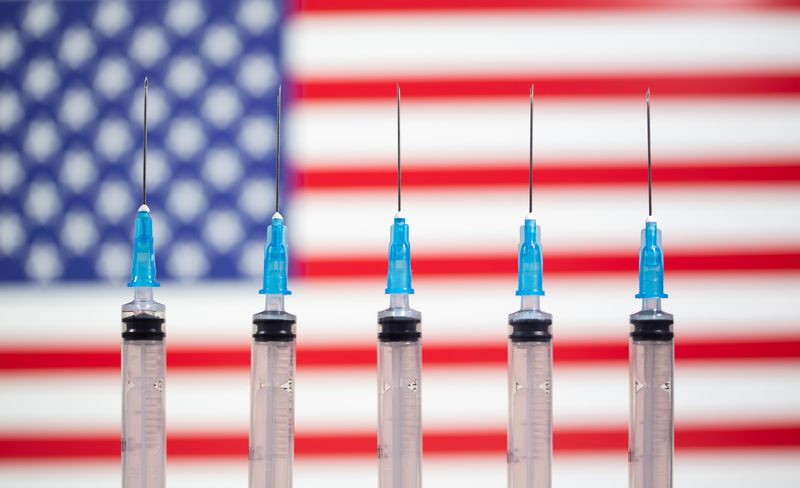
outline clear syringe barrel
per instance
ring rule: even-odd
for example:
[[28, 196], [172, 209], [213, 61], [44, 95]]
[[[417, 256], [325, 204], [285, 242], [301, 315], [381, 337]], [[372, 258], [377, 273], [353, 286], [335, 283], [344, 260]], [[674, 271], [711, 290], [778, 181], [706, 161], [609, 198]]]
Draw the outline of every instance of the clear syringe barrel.
[[294, 315], [283, 312], [265, 312], [254, 315], [253, 336], [251, 356], [251, 416], [249, 442], [249, 488], [291, 488], [293, 483], [294, 433], [294, 386], [296, 347]]
[[122, 467], [124, 488], [163, 488], [165, 484], [166, 450], [165, 417], [165, 370], [164, 335], [165, 306], [152, 300], [152, 288], [138, 287], [134, 288], [135, 300], [123, 306], [122, 311]]
[[421, 354], [420, 313], [408, 308], [391, 308], [379, 313], [378, 354], [378, 436], [379, 488], [417, 488], [421, 487], [422, 459], [421, 396]]
[[654, 299], [645, 301], [645, 309], [631, 316], [630, 359], [630, 372], [629, 479], [629, 488], [672, 488], [673, 442], [674, 438], [673, 409], [674, 367], [673, 316], [660, 310]]
[[[508, 406], [509, 410], [507, 440], [507, 479], [509, 488], [551, 488], [552, 440], [552, 354], [551, 315], [537, 309], [519, 310], [509, 316], [508, 361]], [[523, 297], [523, 306], [526, 300], [535, 299], [538, 306], [538, 297]]]

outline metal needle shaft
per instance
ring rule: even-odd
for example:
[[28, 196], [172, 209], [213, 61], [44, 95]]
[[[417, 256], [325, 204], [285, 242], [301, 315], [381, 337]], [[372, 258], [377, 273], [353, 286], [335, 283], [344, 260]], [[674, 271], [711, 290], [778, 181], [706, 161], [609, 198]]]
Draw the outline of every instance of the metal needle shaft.
[[400, 120], [400, 109], [401, 97], [399, 84], [397, 84], [397, 92], [396, 96], [397, 100], [397, 202], [398, 212], [401, 212], [401, 190], [402, 186], [401, 171], [401, 151]]
[[648, 215], [652, 217], [652, 169], [651, 152], [650, 119], [650, 90], [648, 87], [646, 94], [647, 127], [647, 152], [648, 174]]
[[146, 178], [147, 156], [147, 108], [148, 86], [148, 78], [145, 77], [144, 81], [143, 126], [143, 164], [142, 187], [142, 205], [146, 205]]
[[532, 180], [533, 158], [533, 109], [534, 87], [532, 82], [530, 90], [530, 105], [529, 146], [529, 213], [532, 213]]
[[279, 213], [280, 174], [280, 161], [281, 123], [281, 104], [282, 86], [279, 85], [277, 98], [276, 121], [276, 143], [275, 180], [276, 187], [275, 204], [276, 212]]

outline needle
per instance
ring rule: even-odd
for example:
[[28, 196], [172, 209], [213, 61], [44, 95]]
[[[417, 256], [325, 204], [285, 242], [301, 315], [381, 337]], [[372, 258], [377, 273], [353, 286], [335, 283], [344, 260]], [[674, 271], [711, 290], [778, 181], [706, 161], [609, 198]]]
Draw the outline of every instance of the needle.
[[281, 100], [282, 86], [279, 86], [277, 98], [277, 113], [276, 117], [277, 121], [276, 140], [276, 160], [275, 164], [276, 182], [276, 212], [279, 213], [279, 203], [280, 181], [280, 143], [281, 139], [280, 135], [281, 131]]
[[397, 156], [397, 195], [398, 213], [401, 212], [401, 188], [402, 184], [401, 177], [401, 172], [400, 133], [400, 110], [401, 96], [399, 82], [397, 85]]
[[144, 83], [144, 97], [143, 120], [143, 165], [142, 188], [142, 205], [146, 205], [146, 172], [147, 150], [147, 107], [148, 85], [148, 78], [145, 76]]
[[534, 90], [534, 86], [532, 82], [530, 90], [530, 122], [529, 153], [529, 213], [532, 213], [532, 179], [533, 157], [533, 108]]
[[646, 94], [647, 125], [647, 149], [648, 171], [648, 215], [652, 217], [652, 177], [651, 170], [652, 166], [651, 159], [651, 147], [650, 124], [650, 90], [648, 87]]

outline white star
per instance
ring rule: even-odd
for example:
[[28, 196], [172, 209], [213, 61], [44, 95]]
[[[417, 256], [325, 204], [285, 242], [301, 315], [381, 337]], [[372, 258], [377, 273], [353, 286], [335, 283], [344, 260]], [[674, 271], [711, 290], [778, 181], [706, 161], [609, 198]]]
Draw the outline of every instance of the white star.
[[242, 122], [238, 139], [239, 145], [255, 159], [263, 159], [275, 146], [275, 126], [272, 120], [262, 117], [248, 117]]
[[94, 84], [96, 90], [111, 99], [118, 97], [122, 92], [127, 91], [132, 81], [126, 61], [117, 56], [104, 58], [99, 64]]
[[134, 203], [131, 193], [130, 187], [127, 183], [120, 180], [114, 180], [110, 181], [103, 181], [99, 186], [99, 190], [95, 202], [95, 211], [107, 220], [113, 223], [120, 222], [123, 216], [131, 213], [131, 209], [134, 208]]
[[62, 210], [62, 203], [59, 197], [58, 188], [51, 181], [35, 181], [29, 185], [28, 192], [24, 205], [25, 213], [34, 221], [40, 224], [46, 224], [57, 214]]
[[53, 3], [54, 2], [39, 0], [29, 2], [28, 9], [22, 22], [22, 28], [35, 37], [40, 38], [54, 27], [59, 22], [58, 14]]
[[129, 129], [129, 125], [125, 120], [118, 118], [110, 118], [112, 119], [103, 120], [99, 125], [95, 141], [96, 150], [107, 159], [110, 161], [115, 162], [124, 154], [129, 150], [132, 144], [132, 138]]
[[112, 37], [129, 24], [131, 20], [131, 15], [124, 1], [112, 0], [105, 0], [100, 2], [95, 16], [94, 23], [95, 27], [109, 37]]
[[140, 63], [143, 67], [149, 67], [166, 55], [169, 49], [164, 33], [163, 29], [154, 25], [152, 26], [142, 26], [135, 31], [131, 44], [129, 54]]
[[265, 221], [270, 214], [274, 211], [274, 181], [270, 179], [258, 178], [250, 178], [244, 183], [240, 192], [238, 202], [239, 208], [246, 212], [253, 220], [261, 222]]
[[19, 217], [16, 213], [8, 212], [0, 213], [0, 250], [4, 255], [9, 256], [22, 246], [25, 241], [25, 232]]
[[200, 62], [196, 57], [190, 56], [179, 56], [172, 59], [166, 77], [166, 84], [174, 93], [183, 98], [188, 98], [198, 90], [205, 82], [205, 75]]
[[266, 55], [248, 55], [242, 59], [238, 76], [238, 84], [243, 87], [251, 94], [256, 97], [263, 96], [268, 90], [277, 86], [278, 78], [278, 72], [273, 57]]
[[186, 223], [193, 221], [206, 209], [207, 203], [203, 190], [202, 184], [195, 180], [184, 179], [176, 182], [172, 185], [167, 198], [166, 206], [169, 213], [181, 222]]
[[0, 90], [0, 131], [6, 132], [22, 118], [22, 109], [17, 92], [13, 90]]
[[219, 252], [224, 253], [229, 252], [241, 239], [244, 233], [239, 219], [236, 213], [229, 210], [213, 210], [207, 215], [203, 230], [203, 239]]
[[26, 273], [32, 278], [41, 282], [48, 282], [60, 276], [63, 270], [63, 264], [59, 255], [58, 249], [54, 244], [47, 242], [39, 242], [31, 245], [25, 265]]
[[17, 32], [11, 29], [2, 29], [0, 32], [0, 69], [5, 69], [18, 59], [22, 52], [22, 48], [20, 44]]
[[61, 145], [61, 141], [55, 125], [50, 119], [39, 119], [30, 123], [27, 132], [24, 143], [24, 151], [33, 159], [39, 162], [43, 162], [58, 151]]
[[235, 29], [229, 25], [215, 25], [208, 28], [202, 44], [201, 51], [205, 57], [218, 66], [221, 66], [227, 63], [240, 52], [241, 45]]
[[92, 214], [84, 211], [70, 211], [65, 217], [60, 236], [61, 243], [78, 256], [85, 254], [88, 249], [97, 242], [98, 234]]
[[243, 173], [238, 154], [235, 150], [225, 147], [216, 147], [207, 151], [206, 161], [202, 170], [202, 174], [204, 181], [208, 183], [219, 191], [226, 191], [235, 183], [241, 179]]
[[238, 270], [244, 275], [252, 277], [261, 277], [263, 274], [263, 261], [265, 249], [264, 241], [252, 240], [245, 244], [239, 253]]
[[237, 16], [237, 21], [253, 34], [257, 34], [261, 33], [268, 27], [274, 24], [278, 17], [278, 13], [272, 2], [265, 0], [243, 0], [240, 6]]
[[129, 244], [118, 241], [103, 243], [100, 247], [96, 263], [96, 272], [102, 277], [112, 281], [122, 281], [129, 275], [130, 271], [132, 252]]
[[92, 154], [88, 151], [78, 149], [74, 149], [67, 152], [64, 158], [64, 163], [60, 175], [60, 181], [64, 187], [68, 188], [73, 192], [77, 194], [83, 192], [89, 184], [95, 181], [97, 174]]
[[166, 24], [172, 28], [177, 33], [184, 36], [188, 34], [204, 21], [205, 15], [199, 2], [195, 0], [173, 0], [168, 8], [165, 18]]
[[84, 88], [80, 87], [68, 89], [64, 94], [59, 112], [59, 118], [62, 123], [74, 131], [78, 131], [83, 128], [86, 124], [95, 118], [96, 114], [95, 106], [90, 92]]
[[28, 67], [23, 83], [23, 90], [37, 100], [41, 100], [50, 95], [59, 84], [59, 77], [55, 65], [51, 59], [47, 58], [38, 58], [29, 62]]
[[235, 90], [229, 86], [221, 85], [209, 88], [206, 93], [206, 98], [204, 102], [202, 110], [204, 117], [218, 128], [222, 128], [226, 127], [241, 114], [241, 106]]
[[7, 195], [11, 193], [24, 178], [24, 174], [19, 157], [15, 152], [7, 151], [2, 151], [0, 154], [0, 189], [2, 193]]
[[203, 275], [207, 272], [209, 265], [207, 258], [201, 246], [195, 242], [189, 241], [181, 241], [173, 244], [167, 263], [167, 270], [174, 276], [180, 279], [193, 279]]
[[90, 31], [82, 27], [73, 27], [65, 30], [61, 43], [59, 54], [59, 58], [66, 64], [73, 69], [77, 68], [90, 58], [94, 56], [96, 49]]
[[170, 127], [168, 133], [166, 143], [168, 149], [181, 159], [186, 160], [190, 160], [200, 152], [205, 142], [205, 135], [201, 126], [195, 118], [184, 117], [175, 120]]

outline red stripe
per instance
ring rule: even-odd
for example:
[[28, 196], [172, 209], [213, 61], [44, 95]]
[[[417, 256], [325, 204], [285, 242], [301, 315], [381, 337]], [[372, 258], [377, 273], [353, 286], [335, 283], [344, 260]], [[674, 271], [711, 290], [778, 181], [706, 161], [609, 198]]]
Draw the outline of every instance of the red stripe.
[[742, 9], [751, 10], [789, 9], [800, 7], [800, 3], [794, 0], [733, 0], [729, 1], [713, 0], [528, 0], [293, 0], [292, 11], [299, 13], [364, 13], [421, 12], [524, 11], [553, 10], [560, 11], [653, 10], [738, 10]]
[[[760, 336], [746, 337], [721, 341], [715, 338], [701, 339], [696, 338], [682, 339], [678, 336], [675, 355], [679, 363], [760, 360], [800, 360], [800, 336], [789, 336], [765, 339]], [[68, 350], [58, 349], [0, 350], [0, 372], [93, 370], [115, 372], [120, 368], [119, 348]], [[507, 360], [506, 345], [499, 335], [494, 343], [442, 345], [434, 342], [424, 345], [424, 367], [492, 366], [503, 367]], [[554, 346], [554, 360], [557, 366], [623, 363], [628, 359], [627, 337], [621, 328], [619, 339], [614, 341], [555, 341]], [[250, 352], [248, 347], [169, 348], [168, 369], [173, 370], [210, 369], [246, 369], [250, 367]], [[301, 370], [310, 369], [351, 368], [374, 369], [376, 364], [375, 345], [316, 347], [300, 346], [297, 355], [298, 366]]]
[[[776, 426], [754, 426], [676, 427], [675, 446], [678, 451], [706, 450], [725, 451], [758, 448], [800, 448], [800, 424], [788, 424]], [[120, 458], [120, 439], [116, 436], [4, 436], [0, 437], [0, 460], [38, 460], [71, 459], [79, 462], [91, 459]], [[503, 430], [461, 432], [430, 432], [425, 434], [423, 441], [425, 456], [460, 456], [478, 454], [502, 456], [506, 448], [506, 435]], [[374, 458], [377, 438], [374, 433], [338, 434], [300, 434], [296, 436], [295, 453], [300, 458], [322, 457], [329, 458], [345, 457]], [[246, 435], [210, 435], [169, 435], [167, 449], [170, 458], [205, 458], [232, 457], [246, 459], [249, 442]], [[627, 446], [627, 433], [625, 428], [558, 429], [554, 433], [554, 450], [559, 453], [591, 453], [612, 452], [623, 456]]]
[[401, 83], [404, 100], [413, 99], [512, 98], [527, 99], [531, 82], [535, 82], [537, 96], [547, 99], [551, 97], [597, 97], [620, 96], [641, 97], [648, 87], [660, 97], [669, 96], [713, 98], [717, 97], [795, 95], [800, 93], [800, 73], [792, 72], [748, 74], [742, 73], [677, 75], [656, 74], [652, 75], [586, 76], [544, 76], [534, 73], [524, 76], [517, 75], [500, 78], [478, 77], [405, 77], [386, 79], [304, 79], [292, 85], [294, 98], [301, 100], [389, 100], [396, 96], [396, 84]]
[[[744, 252], [689, 253], [671, 252], [665, 257], [665, 267], [670, 274], [681, 273], [744, 271], [795, 271], [800, 269], [800, 253], [796, 248], [784, 251], [764, 252], [760, 251]], [[418, 277], [499, 276], [515, 275], [517, 271], [517, 261], [514, 254], [503, 255], [476, 255], [464, 256], [442, 255], [418, 255], [413, 258], [413, 273]], [[549, 276], [583, 274], [634, 273], [638, 266], [638, 259], [635, 253], [604, 254], [600, 255], [550, 253], [544, 261]], [[342, 279], [386, 276], [386, 260], [385, 256], [369, 257], [309, 258], [296, 263], [296, 274], [307, 279]]]
[[[660, 185], [709, 185], [732, 184], [762, 185], [766, 183], [800, 183], [800, 160], [768, 161], [704, 161], [695, 163], [662, 161], [653, 169], [653, 177]], [[438, 188], [489, 187], [527, 187], [528, 181], [527, 161], [516, 163], [456, 164], [442, 165], [435, 162], [417, 162], [403, 169], [403, 188], [431, 189]], [[643, 185], [647, 180], [646, 167], [633, 161], [627, 164], [612, 163], [592, 164], [567, 162], [553, 163], [545, 161], [535, 168], [536, 187]], [[314, 191], [368, 190], [394, 188], [396, 184], [396, 174], [394, 170], [376, 165], [366, 165], [362, 167], [344, 167], [336, 165], [337, 169], [317, 169], [323, 165], [306, 163], [307, 169], [295, 170], [294, 184], [299, 190]]]

